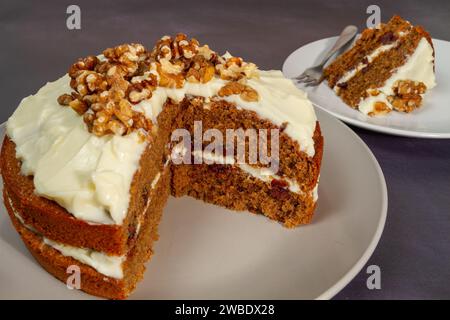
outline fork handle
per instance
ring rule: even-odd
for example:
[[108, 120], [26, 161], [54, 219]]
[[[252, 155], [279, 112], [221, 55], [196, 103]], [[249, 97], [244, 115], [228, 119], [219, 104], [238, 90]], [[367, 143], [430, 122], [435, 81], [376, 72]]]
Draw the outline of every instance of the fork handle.
[[357, 27], [353, 25], [349, 25], [344, 28], [339, 37], [334, 45], [325, 56], [320, 64], [320, 65], [324, 65], [330, 58], [333, 55], [352, 40], [353, 40], [356, 35], [358, 31]]

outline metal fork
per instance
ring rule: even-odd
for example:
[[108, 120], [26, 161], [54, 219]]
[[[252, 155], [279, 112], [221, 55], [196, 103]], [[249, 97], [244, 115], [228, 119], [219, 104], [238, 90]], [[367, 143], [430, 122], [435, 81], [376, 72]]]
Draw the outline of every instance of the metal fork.
[[320, 84], [323, 80], [323, 68], [326, 63], [335, 53], [346, 45], [353, 40], [356, 35], [358, 30], [356, 26], [350, 25], [345, 27], [334, 45], [328, 52], [319, 64], [315, 66], [311, 67], [307, 69], [300, 75], [294, 78], [293, 79], [300, 83], [304, 83], [308, 86], [314, 86]]

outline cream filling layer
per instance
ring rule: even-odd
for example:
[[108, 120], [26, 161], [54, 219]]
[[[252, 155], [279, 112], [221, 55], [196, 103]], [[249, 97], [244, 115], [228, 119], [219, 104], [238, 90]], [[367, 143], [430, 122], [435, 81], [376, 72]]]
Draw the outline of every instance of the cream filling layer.
[[112, 256], [104, 253], [89, 249], [75, 247], [56, 242], [44, 237], [31, 226], [26, 224], [21, 216], [14, 206], [10, 198], [7, 197], [9, 204], [13, 211], [14, 215], [24, 227], [28, 229], [42, 238], [45, 244], [55, 249], [65, 256], [74, 258], [74, 259], [83, 263], [95, 269], [100, 273], [113, 278], [119, 279], [123, 278], [123, 274], [122, 263], [126, 260], [126, 255], [120, 256]]
[[360, 62], [357, 66], [350, 70], [344, 73], [343, 75], [336, 84], [333, 89], [334, 91], [339, 92], [340, 88], [339, 85], [348, 81], [354, 77], [359, 72], [366, 67], [376, 58], [382, 53], [392, 49], [393, 48], [398, 45], [399, 41], [398, 39], [397, 41], [393, 42], [393, 43], [381, 46], [376, 49], [371, 53], [365, 57], [367, 61], [368, 62]]
[[113, 256], [100, 252], [89, 249], [83, 248], [79, 248], [55, 242], [47, 238], [43, 237], [44, 243], [52, 247], [58, 251], [65, 256], [71, 257], [78, 261], [90, 266], [100, 273], [109, 277], [119, 279], [123, 279], [123, 271], [122, 264], [126, 259], [126, 255], [120, 256]]
[[[144, 208], [143, 213], [138, 219], [138, 222], [136, 228], [136, 233], [138, 234], [142, 225], [145, 212], [147, 212], [148, 209], [152, 201], [152, 197], [148, 197], [146, 204]], [[165, 173], [158, 172], [155, 176], [150, 185], [151, 187], [151, 189], [155, 189], [160, 179], [162, 174], [164, 174]], [[170, 158], [166, 160], [166, 161], [163, 168], [163, 171], [165, 171], [170, 162]]]
[[409, 80], [422, 82], [427, 86], [427, 91], [435, 87], [436, 85], [434, 69], [434, 62], [433, 49], [432, 47], [426, 38], [422, 38], [413, 54], [407, 59], [406, 63], [395, 70], [390, 78], [385, 81], [384, 85], [376, 89], [380, 92], [377, 96], [369, 96], [366, 98], [361, 100], [358, 107], [360, 111], [366, 115], [374, 110], [374, 106], [375, 102], [384, 102], [389, 108], [393, 108], [391, 104], [387, 99], [387, 97], [394, 94], [393, 87], [396, 81], [401, 80]]
[[[218, 155], [208, 152], [202, 152], [194, 151], [193, 156], [198, 158], [202, 158], [205, 163], [210, 164], [216, 164], [235, 165], [243, 171], [253, 177], [266, 183], [269, 183], [273, 180], [282, 180], [287, 182], [289, 191], [295, 193], [300, 194], [304, 194], [299, 185], [295, 180], [283, 177], [277, 175], [269, 168], [257, 168], [245, 163], [236, 163], [235, 158], [230, 156], [222, 156]], [[318, 193], [317, 191], [318, 185], [318, 181], [313, 190], [310, 192], [316, 202], [318, 198]], [[183, 151], [180, 152], [183, 154]]]

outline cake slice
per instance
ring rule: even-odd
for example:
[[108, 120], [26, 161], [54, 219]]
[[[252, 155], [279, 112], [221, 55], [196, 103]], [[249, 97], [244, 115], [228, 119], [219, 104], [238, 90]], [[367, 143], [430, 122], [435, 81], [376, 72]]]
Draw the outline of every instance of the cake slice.
[[364, 30], [351, 49], [344, 53], [325, 68], [323, 74], [329, 85], [346, 104], [370, 116], [387, 114], [393, 110], [401, 112], [411, 112], [422, 105], [424, 94], [435, 86], [434, 59], [435, 53], [430, 35], [421, 26], [415, 26], [398, 16], [394, 16], [388, 23]]
[[[4, 188], [4, 201], [12, 222], [30, 251], [43, 267], [61, 281], [67, 281], [75, 265], [81, 273], [81, 290], [94, 295], [114, 299], [125, 299], [143, 276], [146, 262], [153, 253], [153, 243], [158, 237], [158, 227], [169, 193], [177, 197], [186, 195], [231, 209], [261, 214], [290, 228], [310, 222], [317, 202], [317, 191], [323, 148], [323, 138], [312, 105], [305, 95], [278, 71], [259, 71], [256, 66], [230, 54], [219, 55], [206, 45], [201, 46], [197, 41], [179, 33], [176, 37], [164, 36], [151, 51], [139, 44], [126, 44], [104, 50], [103, 55], [84, 57], [71, 66], [67, 75], [54, 82], [48, 83], [35, 94], [24, 99], [7, 122], [7, 134], [4, 139], [0, 159]], [[265, 157], [252, 160], [251, 140], [266, 151]], [[238, 134], [227, 140], [215, 140], [230, 133], [244, 133], [243, 141]], [[177, 133], [184, 133], [189, 139], [181, 139]], [[252, 131], [265, 134], [252, 136]]]

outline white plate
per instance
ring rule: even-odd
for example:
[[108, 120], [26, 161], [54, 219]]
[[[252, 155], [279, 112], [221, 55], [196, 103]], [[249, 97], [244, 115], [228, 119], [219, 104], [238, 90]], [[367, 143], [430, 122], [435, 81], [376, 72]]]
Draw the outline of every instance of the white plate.
[[[304, 87], [301, 83], [297, 86], [307, 91], [310, 99], [315, 105], [344, 121], [360, 127], [389, 134], [404, 136], [426, 138], [450, 138], [450, 60], [445, 57], [450, 57], [450, 42], [433, 39], [435, 49], [436, 61], [435, 65], [437, 86], [426, 94], [422, 107], [409, 114], [393, 112], [385, 116], [377, 117], [369, 117], [347, 106], [324, 81], [317, 87]], [[337, 37], [332, 37], [313, 42], [301, 47], [292, 53], [285, 61], [283, 67], [283, 72], [286, 76], [291, 78], [300, 74], [307, 68], [316, 64], [319, 59], [334, 43]]]
[[[385, 223], [387, 208], [387, 192], [383, 174], [376, 160], [366, 145], [349, 129], [331, 116], [318, 110], [318, 115], [325, 138], [325, 149], [319, 191], [319, 202], [312, 224], [289, 230], [263, 217], [245, 213], [236, 213], [189, 198], [170, 199], [164, 213], [160, 229], [160, 238], [143, 280], [130, 299], [310, 299], [314, 298], [329, 299], [337, 293], [356, 275], [369, 259], [379, 240]], [[3, 206], [0, 208], [0, 298], [63, 299], [93, 298], [81, 292], [71, 291], [48, 274], [33, 260], [13, 228]], [[3, 137], [4, 127], [2, 125], [0, 137]]]

